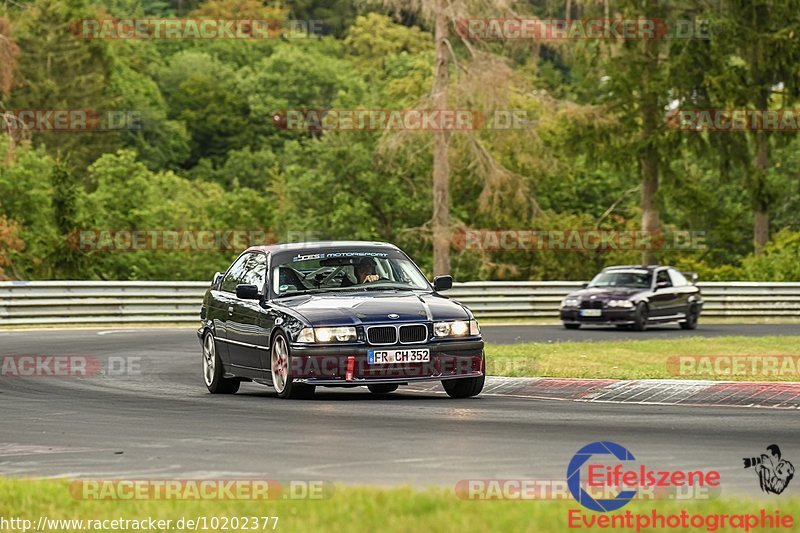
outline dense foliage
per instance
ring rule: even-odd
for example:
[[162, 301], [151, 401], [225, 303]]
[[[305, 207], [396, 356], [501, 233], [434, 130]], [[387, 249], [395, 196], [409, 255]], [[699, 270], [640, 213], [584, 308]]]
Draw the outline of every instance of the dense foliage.
[[[427, 108], [433, 77], [433, 35], [425, 12], [362, 0], [306, 0], [276, 4], [254, 0], [34, 0], [0, 3], [0, 111], [82, 109], [134, 111], [141, 127], [99, 132], [33, 132], [6, 125], [0, 133], [0, 279], [206, 279], [229, 264], [238, 251], [156, 250], [121, 252], [75, 248], [76, 230], [264, 229], [276, 238], [375, 239], [399, 243], [427, 272], [431, 272], [432, 135], [425, 131], [302, 131], [278, 127], [275, 116], [290, 110]], [[708, 37], [627, 43], [614, 47], [594, 40], [463, 42], [451, 32], [450, 99], [454, 109], [525, 111], [526, 128], [450, 134], [451, 214], [456, 235], [471, 229], [634, 231], [641, 227], [641, 169], [660, 176], [655, 200], [667, 238], [685, 231], [702, 236], [702, 246], [657, 250], [656, 260], [697, 271], [703, 279], [800, 280], [800, 159], [796, 132], [698, 132], [669, 128], [666, 122], [676, 107], [738, 109], [791, 108], [800, 84], [800, 1], [655, 1], [517, 1], [516, 13], [546, 18], [573, 17], [641, 17], [654, 13], [666, 19], [708, 22]], [[83, 39], [75, 33], [75, 20], [117, 18], [177, 17], [322, 21], [320, 35], [304, 38], [295, 35], [255, 40], [137, 40]], [[503, 251], [464, 249], [455, 234], [451, 265], [456, 279], [586, 279], [605, 264], [640, 262], [640, 250], [565, 251], [556, 249]], [[768, 212], [769, 243], [754, 253], [754, 214]], [[493, 1], [465, 4], [490, 14]]]

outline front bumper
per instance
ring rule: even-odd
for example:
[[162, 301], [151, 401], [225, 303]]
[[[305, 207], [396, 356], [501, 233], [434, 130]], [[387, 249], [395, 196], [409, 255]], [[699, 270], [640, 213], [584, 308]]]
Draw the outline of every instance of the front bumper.
[[560, 317], [562, 322], [575, 324], [624, 325], [633, 324], [635, 316], [635, 308], [628, 309], [626, 308], [605, 308], [601, 309], [601, 316], [597, 317], [580, 316], [580, 309], [576, 308], [565, 308], [560, 310]]
[[[321, 385], [363, 385], [385, 383], [409, 383], [409, 382], [453, 379], [483, 376], [485, 371], [484, 344], [482, 340], [471, 340], [467, 341], [447, 341], [424, 344], [384, 346], [327, 346], [293, 345], [291, 349], [291, 374], [293, 379], [310, 384]], [[384, 349], [430, 349], [430, 361], [424, 362], [381, 364], [368, 364], [367, 350], [382, 350]]]

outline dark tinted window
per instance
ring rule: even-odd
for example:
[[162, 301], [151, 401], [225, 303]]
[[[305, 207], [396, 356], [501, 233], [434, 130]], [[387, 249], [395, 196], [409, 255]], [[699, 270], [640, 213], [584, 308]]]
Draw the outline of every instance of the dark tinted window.
[[255, 253], [249, 255], [244, 264], [243, 273], [239, 280], [239, 284], [243, 284], [256, 285], [262, 295], [263, 293], [266, 277], [267, 266], [266, 265], [266, 255], [262, 253]]
[[662, 270], [657, 273], [657, 275], [656, 282], [659, 283], [666, 282], [668, 286], [672, 286], [672, 282], [671, 281], [667, 270]]
[[613, 270], [601, 272], [593, 279], [589, 286], [594, 287], [617, 287], [646, 288], [650, 288], [652, 278], [649, 272], [642, 270]]
[[235, 293], [236, 285], [240, 284], [245, 274], [245, 267], [246, 263], [254, 254], [251, 253], [240, 256], [234, 263], [226, 274], [220, 286], [220, 290], [227, 292]]

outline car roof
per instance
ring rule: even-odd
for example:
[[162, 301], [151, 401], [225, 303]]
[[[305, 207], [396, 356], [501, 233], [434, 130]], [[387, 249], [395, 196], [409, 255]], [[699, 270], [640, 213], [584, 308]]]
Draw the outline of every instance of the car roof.
[[397, 246], [390, 243], [375, 241], [307, 241], [305, 242], [281, 243], [266, 245], [258, 245], [249, 247], [245, 252], [251, 252], [256, 251], [268, 253], [279, 252], [291, 252], [324, 248], [368, 247], [377, 248], [386, 248], [398, 250]]
[[621, 265], [619, 266], [613, 266], [604, 268], [603, 271], [612, 270], [643, 270], [654, 271], [658, 269], [665, 268], [673, 268], [663, 265]]

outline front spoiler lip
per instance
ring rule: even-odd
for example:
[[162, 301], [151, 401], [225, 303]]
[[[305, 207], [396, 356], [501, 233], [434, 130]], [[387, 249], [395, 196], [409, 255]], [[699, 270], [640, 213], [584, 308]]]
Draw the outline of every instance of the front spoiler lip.
[[296, 378], [292, 381], [311, 385], [323, 385], [358, 386], [374, 385], [392, 383], [408, 385], [407, 384], [415, 382], [443, 381], [447, 380], [480, 377], [485, 373], [478, 371], [455, 375], [439, 376], [410, 377], [388, 378], [355, 378], [351, 380], [339, 379], [317, 378]]
[[609, 325], [631, 325], [636, 323], [632, 320], [625, 320], [603, 321], [591, 321], [569, 320], [561, 320], [565, 324], [570, 324], [593, 325], [598, 325], [602, 326]]

